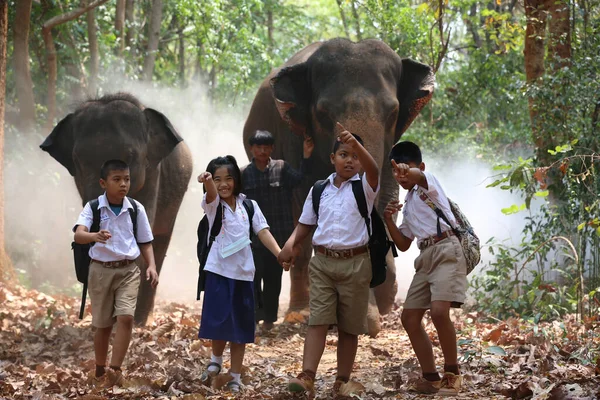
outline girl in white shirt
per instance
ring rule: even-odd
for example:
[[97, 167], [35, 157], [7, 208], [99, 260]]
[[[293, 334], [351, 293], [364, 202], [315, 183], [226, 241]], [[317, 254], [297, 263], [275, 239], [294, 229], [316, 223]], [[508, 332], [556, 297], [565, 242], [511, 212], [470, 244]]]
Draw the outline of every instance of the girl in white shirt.
[[[277, 257], [281, 249], [270, 232], [267, 222], [257, 203], [253, 200], [254, 214], [251, 222], [243, 203], [245, 196], [241, 191], [241, 172], [234, 157], [229, 155], [224, 157], [217, 157], [208, 164], [206, 171], [199, 175], [198, 181], [204, 184], [205, 194], [202, 207], [209, 220], [209, 230], [214, 223], [218, 208], [222, 207], [222, 228], [212, 245], [204, 268], [206, 274], [205, 289], [201, 319], [199, 337], [212, 340], [212, 353], [211, 360], [201, 377], [202, 383], [210, 385], [210, 380], [221, 372], [223, 360], [222, 356], [227, 342], [230, 342], [231, 358], [230, 374], [232, 379], [227, 385], [230, 391], [239, 392], [241, 385], [241, 372], [246, 343], [253, 343], [255, 330], [254, 279], [255, 268], [251, 250], [249, 232], [251, 223], [252, 229], [266, 248]], [[290, 267], [286, 263], [286, 270]]]

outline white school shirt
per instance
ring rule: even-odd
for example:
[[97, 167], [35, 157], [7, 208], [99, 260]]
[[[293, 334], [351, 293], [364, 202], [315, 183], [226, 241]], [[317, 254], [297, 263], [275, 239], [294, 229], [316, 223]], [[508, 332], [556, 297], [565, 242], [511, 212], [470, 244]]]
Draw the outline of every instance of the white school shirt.
[[[105, 193], [98, 197], [100, 214], [100, 230], [108, 230], [111, 234], [111, 238], [105, 243], [96, 242], [90, 247], [89, 254], [92, 259], [103, 262], [107, 262], [125, 260], [134, 260], [138, 258], [140, 254], [138, 243], [142, 244], [152, 242], [154, 238], [144, 206], [135, 200], [137, 205], [137, 242], [133, 232], [133, 224], [128, 209], [134, 209], [126, 196], [123, 200], [123, 205], [119, 215], [115, 215], [110, 206]], [[93, 214], [89, 201], [83, 209], [73, 229], [75, 231], [78, 225], [86, 226], [90, 231], [93, 220]]]
[[[239, 194], [236, 198], [236, 208], [234, 212], [230, 206], [217, 195], [216, 199], [207, 205], [205, 193], [202, 202], [202, 207], [209, 220], [209, 232], [213, 225], [219, 204], [223, 204], [223, 221], [220, 233], [215, 239], [209, 252], [204, 269], [227, 278], [244, 281], [254, 281], [255, 267], [250, 244], [241, 250], [225, 258], [221, 254], [221, 248], [230, 244], [236, 240], [231, 237], [239, 237], [244, 234], [249, 235], [249, 217], [243, 204], [243, 200], [247, 197], [243, 194]], [[252, 230], [256, 234], [269, 226], [256, 201], [251, 200], [254, 206], [254, 215], [252, 221]]]
[[312, 196], [312, 187], [307, 196], [299, 222], [306, 225], [317, 225], [312, 241], [313, 246], [323, 246], [330, 249], [341, 250], [359, 247], [368, 243], [369, 238], [365, 220], [360, 213], [352, 189], [351, 181], [361, 180], [366, 199], [369, 216], [373, 208], [375, 199], [379, 190], [379, 182], [376, 190], [372, 189], [366, 179], [366, 173], [361, 177], [357, 174], [342, 183], [338, 189], [334, 184], [335, 172], [328, 177], [329, 183], [325, 188], [321, 196], [318, 219], [313, 209]]
[[[418, 242], [424, 239], [432, 236], [437, 235], [437, 226], [438, 216], [420, 197], [418, 191], [419, 188], [425, 192], [434, 203], [440, 208], [451, 223], [456, 227], [456, 221], [451, 211], [447, 197], [441, 185], [434, 175], [423, 170], [428, 185], [428, 189], [416, 185], [407, 193], [402, 210], [403, 219], [399, 229], [402, 234], [410, 239], [418, 238]], [[440, 217], [440, 228], [442, 232], [452, 229]]]

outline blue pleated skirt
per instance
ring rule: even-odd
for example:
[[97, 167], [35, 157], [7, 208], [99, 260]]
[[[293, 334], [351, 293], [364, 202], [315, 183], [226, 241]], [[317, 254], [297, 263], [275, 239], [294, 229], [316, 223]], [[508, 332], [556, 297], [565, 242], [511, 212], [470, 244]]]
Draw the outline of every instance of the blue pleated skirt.
[[235, 280], [207, 271], [200, 326], [198, 337], [203, 339], [222, 340], [237, 343], [254, 343], [255, 324], [254, 283], [250, 281]]

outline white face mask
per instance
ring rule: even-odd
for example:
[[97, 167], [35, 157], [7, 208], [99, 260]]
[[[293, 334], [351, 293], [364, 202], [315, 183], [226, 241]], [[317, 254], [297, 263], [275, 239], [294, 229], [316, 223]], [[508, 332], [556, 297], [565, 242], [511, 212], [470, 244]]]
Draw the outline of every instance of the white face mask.
[[226, 258], [238, 252], [246, 247], [252, 243], [248, 237], [244, 237], [239, 239], [234, 242], [227, 245], [222, 245], [220, 251], [222, 258]]

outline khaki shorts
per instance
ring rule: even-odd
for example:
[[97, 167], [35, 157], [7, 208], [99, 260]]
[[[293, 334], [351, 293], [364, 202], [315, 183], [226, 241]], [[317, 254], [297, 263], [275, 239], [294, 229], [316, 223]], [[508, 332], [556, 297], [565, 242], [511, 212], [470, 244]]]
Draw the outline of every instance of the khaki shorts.
[[88, 280], [88, 289], [91, 302], [92, 314], [92, 325], [98, 328], [104, 328], [112, 326], [116, 321], [116, 317], [120, 315], [127, 315], [134, 316], [140, 282], [140, 271], [137, 265], [133, 262], [126, 266], [118, 268], [108, 268], [96, 262], [91, 262]]
[[404, 306], [405, 309], [430, 309], [432, 301], [444, 301], [451, 302], [453, 307], [459, 307], [464, 303], [467, 289], [467, 280], [466, 276], [467, 266], [460, 243], [455, 236], [451, 236], [431, 246], [422, 251], [415, 261], [415, 274], [409, 288]]
[[369, 286], [372, 274], [369, 253], [361, 255], [345, 260], [334, 259], [321, 254], [313, 256], [309, 264], [309, 302], [310, 310], [309, 325], [328, 325], [337, 324], [339, 329], [347, 333], [355, 335], [367, 333], [367, 313], [369, 298]]

